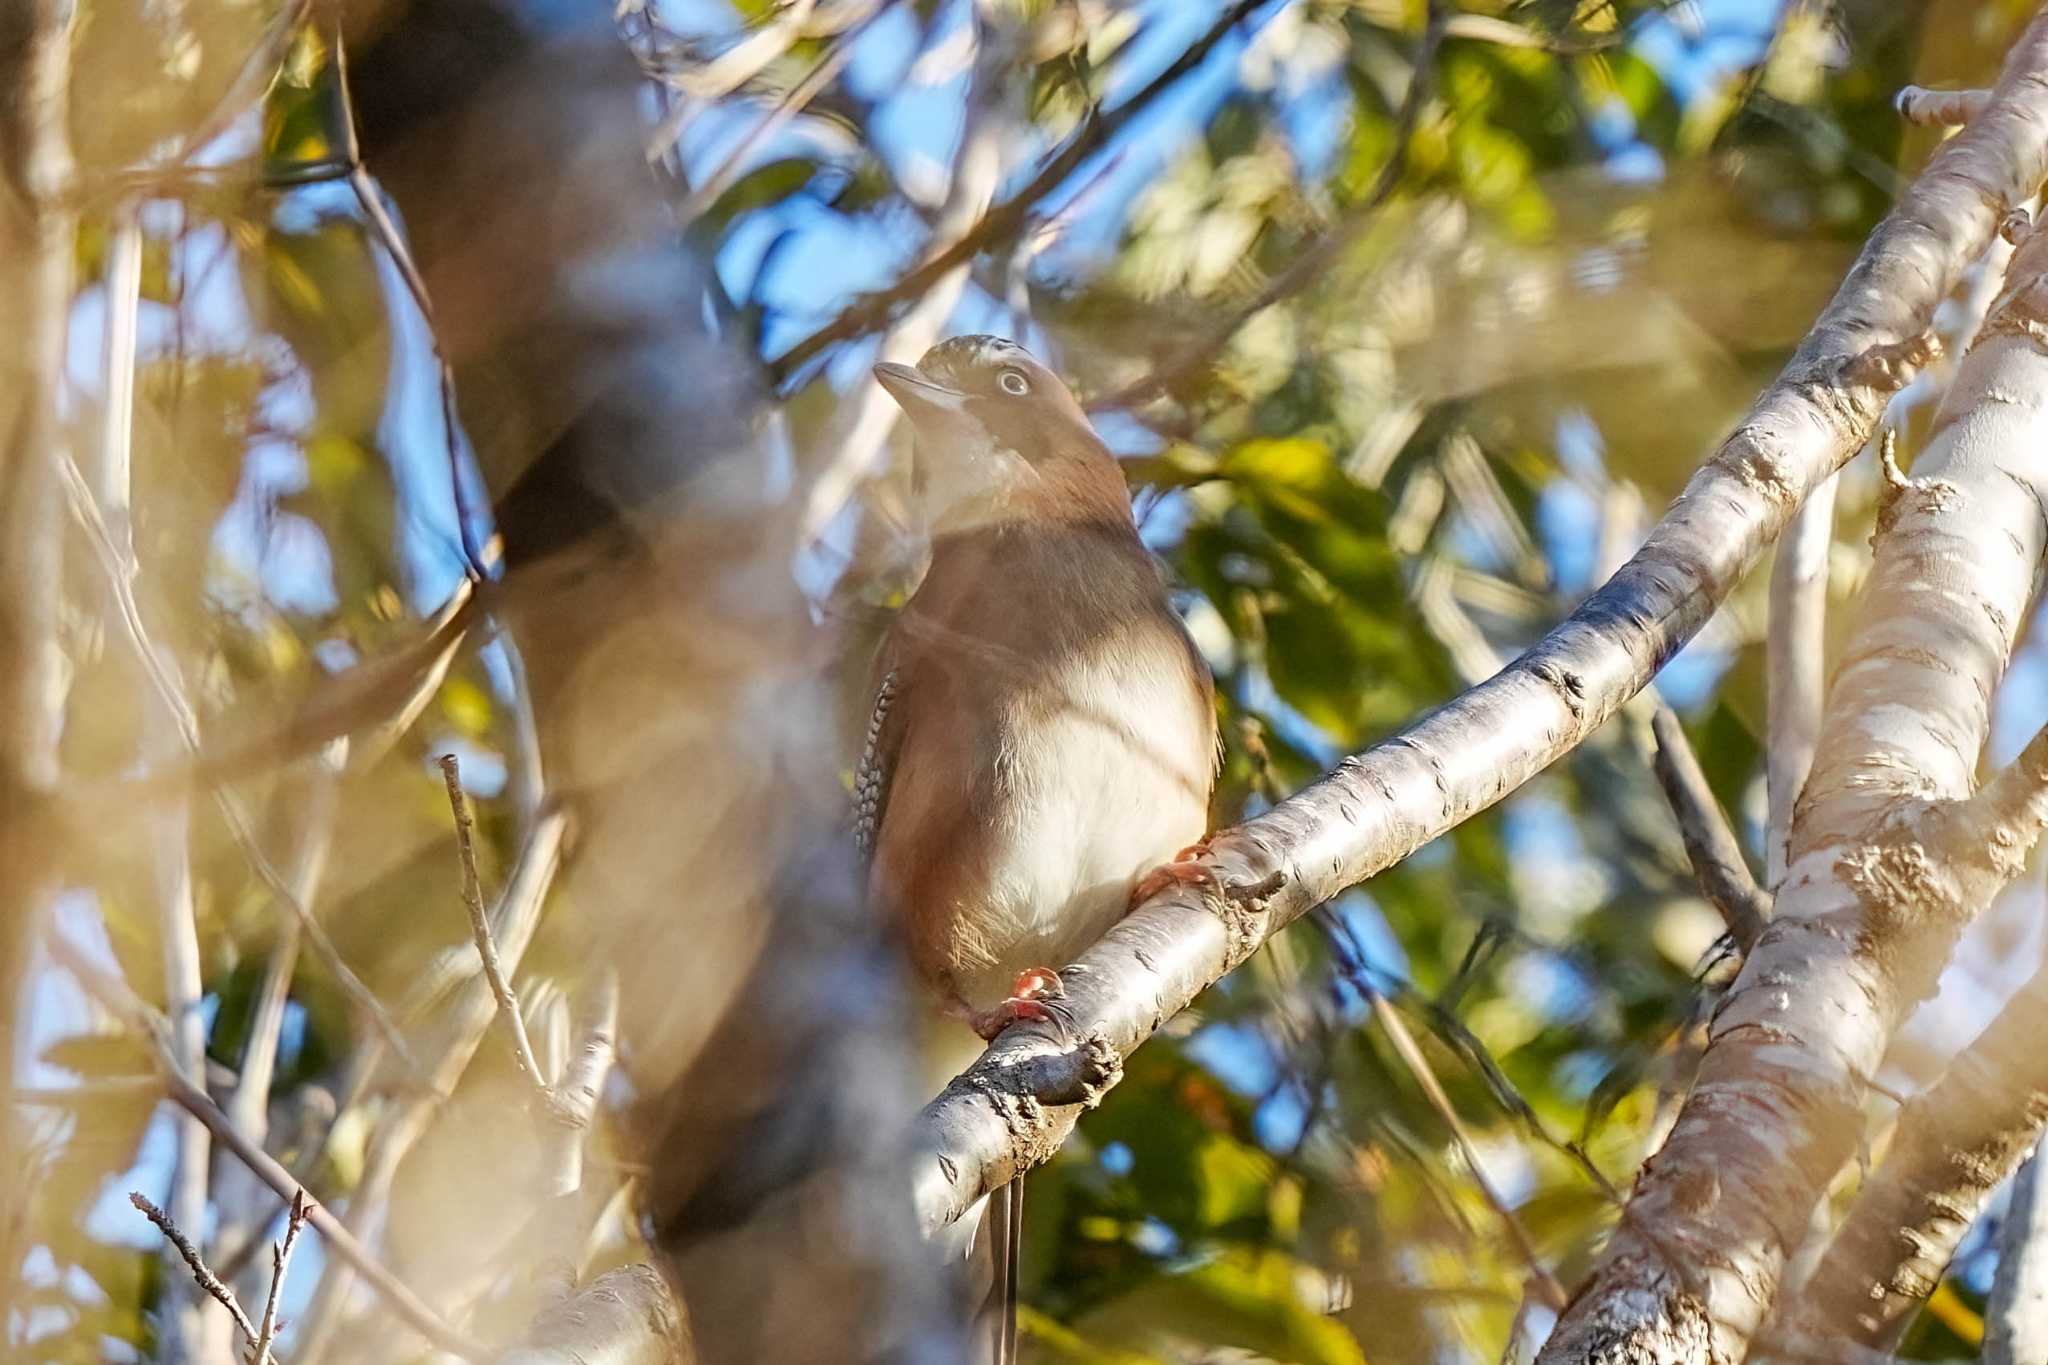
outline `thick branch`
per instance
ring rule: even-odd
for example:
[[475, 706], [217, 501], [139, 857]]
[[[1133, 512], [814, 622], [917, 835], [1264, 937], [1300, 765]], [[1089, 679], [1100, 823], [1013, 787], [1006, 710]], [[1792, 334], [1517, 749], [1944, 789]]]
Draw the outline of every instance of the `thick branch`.
[[1986, 1317], [1983, 1365], [2027, 1365], [2048, 1358], [2048, 1189], [2043, 1189], [2039, 1146], [2015, 1176], [2008, 1207], [1997, 1238], [1998, 1262]]
[[[1805, 1237], [1809, 1216], [1862, 1135], [1864, 1090], [1904, 1014], [1931, 990], [1960, 930], [2014, 873], [2018, 860], [1975, 836], [1982, 811], [1970, 800], [1994, 691], [2026, 613], [2048, 528], [2048, 428], [2039, 409], [2009, 397], [2048, 390], [2048, 364], [2032, 334], [2048, 316], [2048, 239], [2037, 235], [2016, 253], [2009, 286], [1936, 413], [1936, 438], [1880, 510], [1875, 559], [1833, 687], [1812, 772], [1794, 819], [1789, 866], [1772, 921], [1716, 1016], [1698, 1077], [1668, 1141], [1638, 1181], [1626, 1217], [1540, 1359], [1548, 1365], [1607, 1359], [1720, 1362], [1741, 1359], [1776, 1295], [1787, 1255]], [[1992, 103], [1944, 149], [1877, 238], [1901, 221], [1972, 223], [1971, 251], [1983, 245], [2004, 203], [2030, 192], [2048, 154], [2048, 11], [2019, 43]]]
[[1937, 1287], [1961, 1239], [1994, 1193], [2031, 1150], [2048, 1120], [2048, 1057], [2039, 1044], [2048, 1027], [2048, 971], [2034, 976], [1977, 1040], [1956, 1057], [1941, 1078], [1901, 1112], [1886, 1158], [1859, 1191], [1858, 1199], [1801, 1296], [1787, 1334], [1796, 1342], [1849, 1339], [1872, 1348], [1893, 1349], [1928, 1295]]
[[539, 1316], [525, 1342], [497, 1359], [497, 1365], [688, 1365], [696, 1360], [685, 1315], [659, 1274], [644, 1264], [630, 1264], [610, 1271]]
[[[1900, 375], [1895, 367], [1857, 365], [1865, 353], [1901, 347], [1925, 334], [1934, 309], [1995, 231], [2004, 206], [2029, 196], [2048, 170], [2048, 85], [2033, 74], [2048, 69], [2048, 22], [2040, 22], [2019, 46], [2001, 100], [1943, 148], [1868, 243], [1842, 287], [1779, 377], [1691, 482], [1633, 559], [1532, 650], [1496, 675], [1252, 821], [1216, 836], [1204, 861], [1226, 893], [1208, 908], [1186, 889], [1163, 895], [1123, 919], [1063, 977], [1078, 1031], [1125, 1055], [1283, 925], [1507, 795], [1592, 733], [1698, 631], [1806, 495], [1867, 439]], [[1077, 1113], [1004, 1092], [1001, 1075], [1055, 1045], [1017, 1028], [923, 1113], [912, 1174], [920, 1219], [928, 1229], [953, 1219], [977, 1198], [1056, 1151]]]

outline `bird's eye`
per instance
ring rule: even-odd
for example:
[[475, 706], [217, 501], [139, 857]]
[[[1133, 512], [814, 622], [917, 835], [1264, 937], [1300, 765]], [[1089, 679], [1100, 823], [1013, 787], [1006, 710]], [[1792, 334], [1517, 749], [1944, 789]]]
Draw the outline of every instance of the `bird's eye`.
[[998, 383], [1004, 391], [1014, 396], [1023, 396], [1029, 392], [1030, 386], [1028, 379], [1021, 371], [1013, 368], [1006, 368], [998, 375]]

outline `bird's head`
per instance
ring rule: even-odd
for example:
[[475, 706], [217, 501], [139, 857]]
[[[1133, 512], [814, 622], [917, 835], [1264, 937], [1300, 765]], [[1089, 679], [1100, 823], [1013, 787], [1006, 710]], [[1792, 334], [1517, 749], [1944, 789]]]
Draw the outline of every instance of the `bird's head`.
[[936, 523], [973, 521], [1007, 506], [1014, 516], [1029, 507], [1070, 507], [1076, 499], [1128, 516], [1128, 495], [1118, 467], [1089, 424], [1079, 404], [1059, 377], [1014, 342], [993, 336], [969, 335], [947, 339], [930, 348], [915, 367], [889, 363], [875, 365], [875, 377], [903, 410], [912, 427], [917, 451], [913, 467], [918, 494]]

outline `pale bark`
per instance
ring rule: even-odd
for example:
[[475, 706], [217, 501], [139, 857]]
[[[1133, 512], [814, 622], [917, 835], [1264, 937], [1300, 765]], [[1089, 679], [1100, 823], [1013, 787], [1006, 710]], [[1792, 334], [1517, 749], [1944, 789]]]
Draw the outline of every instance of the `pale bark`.
[[2013, 1173], [2048, 1123], [2048, 1059], [2039, 1042], [2048, 1031], [2048, 972], [2034, 977], [1976, 1041], [1957, 1056], [1944, 1075], [1902, 1111], [1883, 1161], [1858, 1191], [1856, 1202], [1781, 1330], [1794, 1347], [1848, 1340], [1874, 1348], [1894, 1348], [1927, 1296], [1938, 1286], [1962, 1238], [2000, 1185]]
[[1766, 887], [1775, 890], [1785, 874], [1794, 807], [1809, 773], [1818, 737], [1826, 687], [1824, 639], [1834, 515], [1839, 479], [1831, 477], [1819, 485], [1801, 506], [1778, 544], [1769, 587], [1769, 637], [1767, 653], [1767, 716], [1766, 777], [1768, 809], [1766, 836]]
[[685, 1316], [660, 1275], [646, 1265], [634, 1264], [614, 1269], [540, 1315], [526, 1341], [498, 1358], [497, 1365], [686, 1365], [695, 1360]]
[[2048, 162], [2048, 20], [2037, 21], [2017, 48], [1999, 97], [1974, 125], [1946, 144], [1867, 244], [1841, 289], [1779, 377], [1697, 475], [1630, 562], [1543, 641], [1508, 668], [1254, 820], [1216, 836], [1204, 861], [1222, 885], [1209, 910], [1196, 890], [1180, 889], [1138, 908], [1064, 974], [1074, 1026], [1087, 1045], [1071, 1052], [1025, 1029], [1012, 1030], [923, 1113], [911, 1172], [920, 1222], [932, 1229], [1058, 1148], [1085, 1102], [1114, 1080], [1117, 1061], [1286, 923], [1504, 797], [1584, 739], [1640, 688], [1698, 630], [1807, 495], [1868, 438], [1889, 396], [1902, 384], [1937, 305], [1992, 236], [2008, 206], [2034, 193]]
[[[2015, 256], [2009, 287], [1959, 371], [1936, 419], [1937, 434], [1907, 482], [1886, 458], [1889, 487], [1857, 627], [1838, 669], [1811, 776], [1794, 819], [1789, 867], [1773, 920], [1715, 1018], [1699, 1076], [1668, 1141], [1642, 1172], [1628, 1208], [1593, 1275], [1539, 1359], [1546, 1361], [1740, 1361], [1776, 1295], [1788, 1252], [1805, 1237], [1810, 1213], [1861, 1137], [1863, 1094], [1904, 1014], [1930, 992], [1960, 930], [2018, 870], [2041, 825], [2034, 753], [1972, 797], [1993, 694], [2027, 610], [2048, 529], [2048, 412], [2034, 396], [2048, 392], [2048, 364], [2030, 333], [2048, 312], [2048, 237], [2035, 236]], [[1969, 211], [1985, 223], [2001, 212], [1985, 178], [2048, 151], [2048, 15], [2029, 27], [1990, 106], [1942, 152], [1899, 213]], [[1930, 180], [1970, 196], [1969, 206], [1915, 203]], [[2037, 161], [2020, 181], [2004, 181], [2004, 203], [2030, 191]]]
[[2038, 1146], [2016, 1175], [1998, 1241], [1998, 1265], [1985, 1318], [1984, 1365], [2028, 1365], [2048, 1359], [2048, 1196], [2042, 1182]]
[[[18, 0], [0, 7], [0, 894], [8, 907], [0, 921], [0, 1090], [15, 1084], [14, 1024], [28, 944], [54, 876], [54, 850], [45, 824], [58, 775], [57, 748], [63, 693], [57, 629], [61, 604], [62, 544], [50, 455], [60, 433], [57, 405], [64, 357], [75, 245], [75, 218], [68, 206], [75, 171], [66, 124], [73, 6], [69, 0]], [[25, 1223], [6, 1217], [0, 1226], [0, 1318], [9, 1312], [21, 1262]], [[0, 1112], [0, 1168], [19, 1173], [30, 1157], [12, 1106]]]

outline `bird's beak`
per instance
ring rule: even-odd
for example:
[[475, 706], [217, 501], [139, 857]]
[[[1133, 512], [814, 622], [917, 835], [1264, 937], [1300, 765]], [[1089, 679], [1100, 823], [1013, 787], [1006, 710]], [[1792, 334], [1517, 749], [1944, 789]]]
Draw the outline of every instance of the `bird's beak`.
[[874, 366], [875, 377], [881, 385], [913, 419], [928, 413], [960, 413], [967, 397], [965, 393], [935, 382], [915, 367], [885, 361]]

